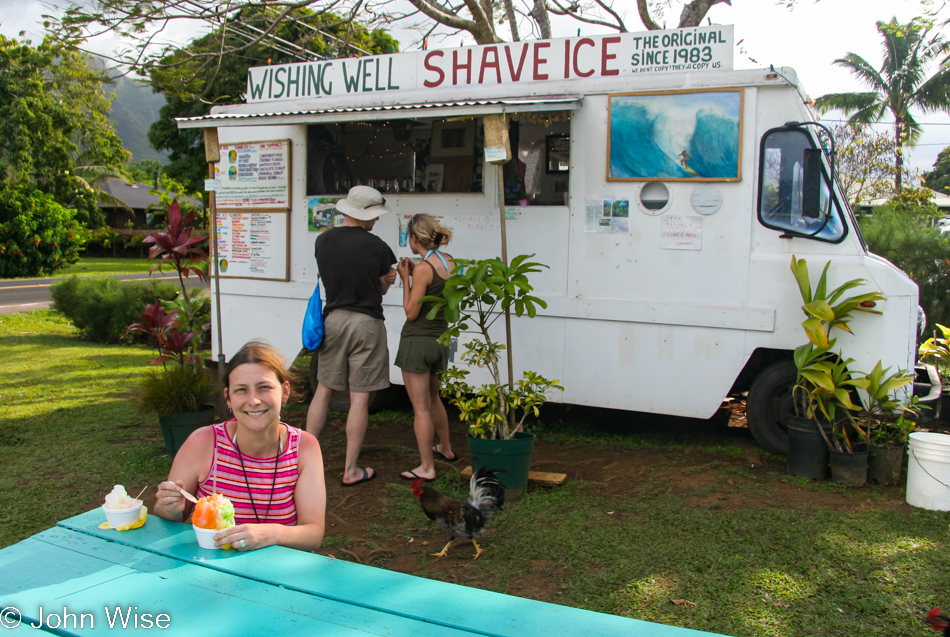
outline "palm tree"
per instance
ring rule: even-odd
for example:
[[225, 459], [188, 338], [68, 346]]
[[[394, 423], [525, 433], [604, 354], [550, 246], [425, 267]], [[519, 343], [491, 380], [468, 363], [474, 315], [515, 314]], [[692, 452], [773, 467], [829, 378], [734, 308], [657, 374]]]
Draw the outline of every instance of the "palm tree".
[[947, 43], [940, 35], [930, 36], [930, 24], [915, 19], [905, 25], [900, 24], [893, 18], [889, 23], [877, 22], [877, 28], [884, 40], [884, 60], [879, 71], [858, 54], [850, 53], [834, 62], [838, 66], [844, 67], [871, 89], [867, 92], [837, 93], [824, 95], [816, 100], [815, 106], [821, 113], [835, 108], [843, 110], [852, 126], [873, 123], [890, 114], [894, 121], [895, 159], [895, 189], [898, 194], [902, 190], [903, 146], [915, 144], [922, 130], [911, 112], [911, 107], [926, 112], [950, 110], [950, 65], [943, 65], [928, 78], [927, 69], [947, 52]]

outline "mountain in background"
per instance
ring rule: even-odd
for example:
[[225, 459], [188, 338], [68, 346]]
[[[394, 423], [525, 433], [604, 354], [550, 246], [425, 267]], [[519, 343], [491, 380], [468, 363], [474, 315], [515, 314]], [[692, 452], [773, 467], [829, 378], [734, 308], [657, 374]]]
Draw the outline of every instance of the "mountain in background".
[[159, 111], [166, 101], [164, 95], [154, 93], [148, 84], [134, 80], [127, 76], [122, 76], [114, 79], [112, 86], [106, 89], [115, 93], [112, 108], [112, 118], [116, 125], [116, 132], [122, 140], [125, 148], [132, 153], [132, 161], [151, 159], [166, 163], [168, 152], [155, 150], [150, 144], [148, 138], [148, 131], [152, 123], [159, 119]]
[[168, 155], [167, 151], [156, 151], [149, 143], [148, 132], [153, 122], [157, 121], [160, 116], [159, 111], [166, 102], [164, 95], [153, 93], [150, 85], [142, 81], [137, 81], [130, 75], [116, 76], [118, 72], [105, 58], [93, 55], [92, 65], [107, 72], [114, 79], [105, 87], [105, 91], [114, 93], [115, 97], [112, 103], [112, 119], [115, 123], [117, 133], [123, 142], [124, 148], [132, 153], [132, 161], [140, 161], [150, 159], [166, 164]]

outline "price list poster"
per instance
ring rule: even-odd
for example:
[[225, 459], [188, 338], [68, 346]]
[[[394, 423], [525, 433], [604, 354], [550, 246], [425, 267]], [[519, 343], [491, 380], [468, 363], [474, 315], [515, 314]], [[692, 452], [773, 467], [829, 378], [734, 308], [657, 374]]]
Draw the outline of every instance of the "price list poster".
[[220, 277], [284, 281], [290, 280], [289, 262], [290, 166], [290, 140], [274, 140], [220, 146], [221, 160], [218, 171], [220, 182], [216, 196], [215, 228], [216, 232], [216, 255]]

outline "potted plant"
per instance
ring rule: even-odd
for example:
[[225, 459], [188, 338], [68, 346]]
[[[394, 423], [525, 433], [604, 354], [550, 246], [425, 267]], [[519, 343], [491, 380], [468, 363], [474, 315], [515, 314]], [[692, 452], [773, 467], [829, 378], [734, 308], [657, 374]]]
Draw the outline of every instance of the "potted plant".
[[827, 462], [817, 443], [819, 439], [823, 442], [831, 459], [833, 479], [857, 486], [866, 481], [866, 445], [855, 446], [851, 441], [849, 431], [865, 434], [849, 415], [859, 407], [852, 402], [853, 391], [865, 388], [870, 381], [849, 367], [854, 361], [834, 351], [837, 340], [828, 335], [835, 328], [851, 332], [849, 324], [857, 311], [881, 314], [873, 308], [874, 302], [885, 298], [877, 291], [842, 298], [846, 291], [864, 285], [864, 279], [851, 280], [828, 292], [827, 277], [830, 262], [826, 263], [816, 287], [812, 289], [806, 261], [792, 256], [791, 269], [798, 283], [806, 319], [802, 324], [809, 342], [795, 349], [793, 357], [797, 372], [793, 395], [795, 415], [790, 421], [789, 438], [788, 470], [791, 474], [823, 479]]
[[[550, 391], [563, 389], [557, 380], [550, 380], [532, 371], [525, 371], [521, 380], [514, 382], [510, 377], [512, 367], [511, 350], [493, 338], [490, 329], [499, 318], [512, 311], [518, 316], [535, 317], [538, 306], [547, 307], [543, 300], [531, 295], [533, 289], [527, 275], [548, 266], [528, 261], [534, 255], [519, 255], [508, 265], [500, 258], [477, 260], [458, 260], [452, 276], [447, 280], [442, 297], [424, 297], [421, 302], [430, 301], [434, 304], [429, 317], [443, 310], [450, 326], [439, 341], [446, 345], [472, 327], [476, 336], [466, 344], [461, 359], [470, 365], [487, 370], [491, 381], [476, 387], [467, 382], [470, 370], [453, 366], [441, 374], [442, 385], [441, 394], [459, 409], [461, 421], [469, 424], [468, 443], [474, 471], [483, 466], [504, 471], [499, 477], [509, 491], [519, 492], [525, 488], [535, 435], [523, 431], [527, 418], [538, 414]], [[501, 351], [506, 351], [509, 374], [509, 383], [502, 383]]]
[[934, 364], [940, 377], [942, 392], [940, 399], [940, 414], [945, 416], [945, 421], [950, 415], [950, 329], [940, 324], [935, 324], [941, 333], [939, 337], [936, 331], [933, 336], [920, 345], [918, 351], [920, 362]]
[[917, 413], [916, 402], [917, 396], [912, 397], [910, 405], [906, 405], [897, 400], [894, 394], [897, 390], [913, 382], [916, 376], [904, 369], [888, 375], [889, 368], [883, 368], [880, 360], [871, 372], [866, 375], [867, 384], [863, 388], [867, 395], [867, 407], [861, 415], [861, 423], [865, 432], [868, 451], [868, 464], [867, 477], [870, 482], [888, 485], [895, 484], [900, 474], [908, 435], [915, 429], [916, 423], [908, 417]]
[[148, 259], [160, 258], [161, 262], [153, 266], [151, 271], [161, 270], [163, 266], [171, 266], [178, 274], [181, 293], [177, 300], [169, 303], [159, 300], [145, 307], [141, 322], [130, 325], [126, 333], [141, 331], [151, 336], [159, 354], [149, 365], [163, 367], [149, 370], [142, 383], [141, 410], [156, 413], [162, 426], [167, 451], [173, 455], [192, 431], [214, 421], [215, 405], [209, 403], [217, 392], [217, 385], [204, 370], [198, 348], [201, 330], [196, 328], [196, 302], [189, 295], [184, 281], [191, 273], [206, 281], [207, 276], [202, 267], [208, 256], [198, 246], [207, 236], [192, 236], [195, 215], [190, 211], [183, 216], [179, 203], [173, 200], [167, 206], [166, 220], [159, 231], [149, 234], [143, 242], [152, 244]]

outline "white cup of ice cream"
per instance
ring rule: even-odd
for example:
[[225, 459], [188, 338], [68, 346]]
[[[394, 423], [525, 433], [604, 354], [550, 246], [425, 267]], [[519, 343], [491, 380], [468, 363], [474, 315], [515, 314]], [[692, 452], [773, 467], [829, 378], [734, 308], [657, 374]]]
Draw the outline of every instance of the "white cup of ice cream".
[[103, 504], [102, 509], [105, 515], [107, 521], [111, 527], [116, 528], [133, 524], [139, 520], [143, 503], [139, 500], [137, 505], [128, 508], [116, 509], [109, 508]]
[[214, 536], [220, 531], [217, 529], [208, 529], [197, 526], [193, 524], [193, 528], [195, 532], [199, 546], [205, 549], [219, 549], [215, 544]]
[[102, 508], [107, 521], [111, 527], [116, 528], [133, 524], [139, 520], [143, 504], [141, 500], [129, 496], [122, 485], [115, 485], [114, 489], [105, 498], [105, 503]]

